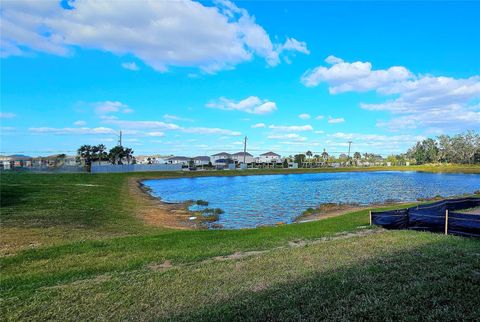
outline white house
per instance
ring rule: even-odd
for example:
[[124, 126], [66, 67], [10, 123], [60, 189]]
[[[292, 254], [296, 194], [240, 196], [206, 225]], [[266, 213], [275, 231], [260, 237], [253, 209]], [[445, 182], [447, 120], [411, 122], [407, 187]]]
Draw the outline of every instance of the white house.
[[246, 164], [253, 163], [254, 161], [254, 156], [247, 152], [238, 152], [231, 155], [231, 159], [235, 161], [233, 162], [240, 163], [244, 163], [244, 159]]
[[259, 163], [281, 163], [282, 161], [282, 159], [280, 155], [270, 151], [266, 153], [260, 154], [256, 161]]
[[228, 153], [224, 152], [220, 152], [220, 153], [215, 154], [211, 156], [211, 162], [216, 164], [217, 160], [221, 160], [232, 159], [232, 155]]
[[201, 166], [208, 165], [210, 162], [210, 157], [208, 156], [197, 156], [193, 158], [195, 166]]
[[190, 160], [192, 160], [192, 158], [181, 156], [176, 156], [168, 158], [165, 160], [170, 164], [174, 164], [189, 165]]

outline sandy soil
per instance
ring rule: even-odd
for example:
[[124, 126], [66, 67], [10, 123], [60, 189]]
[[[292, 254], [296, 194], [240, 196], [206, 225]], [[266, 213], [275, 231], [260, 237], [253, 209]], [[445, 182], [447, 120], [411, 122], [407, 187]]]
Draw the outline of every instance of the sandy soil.
[[152, 196], [148, 192], [145, 187], [141, 184], [139, 179], [131, 178], [129, 181], [129, 187], [131, 195], [135, 198], [137, 206], [137, 215], [147, 224], [153, 226], [180, 229], [193, 229], [197, 228], [197, 224], [189, 220], [189, 218], [192, 214], [188, 210], [186, 204], [167, 204]]
[[335, 206], [330, 209], [316, 213], [307, 215], [303, 215], [298, 218], [294, 221], [298, 223], [307, 222], [321, 220], [342, 215], [351, 212], [360, 211], [369, 207], [363, 206], [340, 205]]

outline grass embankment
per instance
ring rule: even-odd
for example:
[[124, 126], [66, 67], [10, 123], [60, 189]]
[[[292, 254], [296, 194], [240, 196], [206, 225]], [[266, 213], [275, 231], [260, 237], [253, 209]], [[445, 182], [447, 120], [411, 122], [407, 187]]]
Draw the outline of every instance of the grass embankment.
[[[116, 320], [133, 319], [137, 320], [178, 319], [193, 320], [258, 319], [405, 319], [475, 319], [480, 313], [480, 240], [406, 231], [384, 231], [356, 236], [368, 222], [368, 210], [361, 211], [317, 222], [235, 231], [184, 231], [147, 227], [135, 215], [136, 203], [128, 193], [127, 182], [131, 175], [89, 175], [85, 174], [57, 175], [2, 174], [1, 194], [2, 242], [1, 277], [1, 315], [3, 320]], [[339, 238], [334, 236], [345, 231], [352, 234]], [[141, 177], [159, 176], [151, 173]]]

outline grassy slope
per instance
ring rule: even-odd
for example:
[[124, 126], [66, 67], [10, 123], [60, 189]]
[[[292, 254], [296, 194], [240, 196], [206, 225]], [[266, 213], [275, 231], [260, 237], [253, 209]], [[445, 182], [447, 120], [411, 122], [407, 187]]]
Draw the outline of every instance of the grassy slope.
[[[9, 319], [155, 319], [159, 318], [211, 320], [236, 317], [263, 319], [275, 317], [296, 319], [310, 317], [337, 319], [343, 317], [354, 319], [365, 318], [400, 317], [404, 314], [415, 314], [418, 318], [471, 317], [479, 313], [479, 297], [473, 298], [471, 294], [480, 294], [480, 241], [425, 233], [405, 232], [390, 232], [343, 240], [338, 240], [297, 248], [274, 249], [293, 240], [306, 240], [333, 235], [342, 231], [353, 231], [369, 222], [367, 212], [363, 211], [319, 222], [237, 231], [176, 231], [145, 227], [131, 213], [135, 205], [128, 195], [126, 185], [127, 175], [2, 175], [1, 215], [2, 219], [2, 243], [23, 245], [25, 236], [30, 237], [35, 244], [27, 250], [8, 246], [11, 255], [2, 257], [2, 294], [1, 315]], [[250, 250], [271, 250], [254, 258], [223, 262], [205, 260], [215, 256]], [[150, 265], [160, 263], [170, 260], [175, 267], [165, 272], [149, 269]], [[141, 177], [159, 176], [148, 173]], [[450, 167], [447, 171], [460, 171]], [[188, 175], [203, 175], [199, 172]]]

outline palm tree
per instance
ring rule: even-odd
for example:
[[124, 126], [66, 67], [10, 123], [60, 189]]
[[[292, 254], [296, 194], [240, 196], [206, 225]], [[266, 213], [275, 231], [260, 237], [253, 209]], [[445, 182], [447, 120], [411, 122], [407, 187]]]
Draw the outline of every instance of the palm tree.
[[134, 151], [132, 150], [134, 149], [129, 148], [125, 148], [124, 151], [124, 156], [125, 156], [127, 160], [127, 164], [130, 164], [130, 161], [133, 156]]
[[355, 152], [353, 157], [355, 161], [355, 164], [358, 165], [358, 163], [361, 158], [361, 154], [359, 152]]
[[101, 161], [107, 158], [106, 146], [102, 144], [100, 144], [96, 146], [97, 155], [99, 163], [100, 166]]
[[77, 153], [80, 158], [84, 160], [86, 166], [90, 166], [92, 157], [92, 147], [89, 145], [82, 145], [77, 151]]
[[326, 165], [328, 162], [329, 154], [327, 153], [325, 149], [324, 150], [321, 155], [323, 159], [323, 161]]
[[310, 150], [305, 153], [308, 158], [308, 162], [311, 163], [311, 158], [313, 154]]

